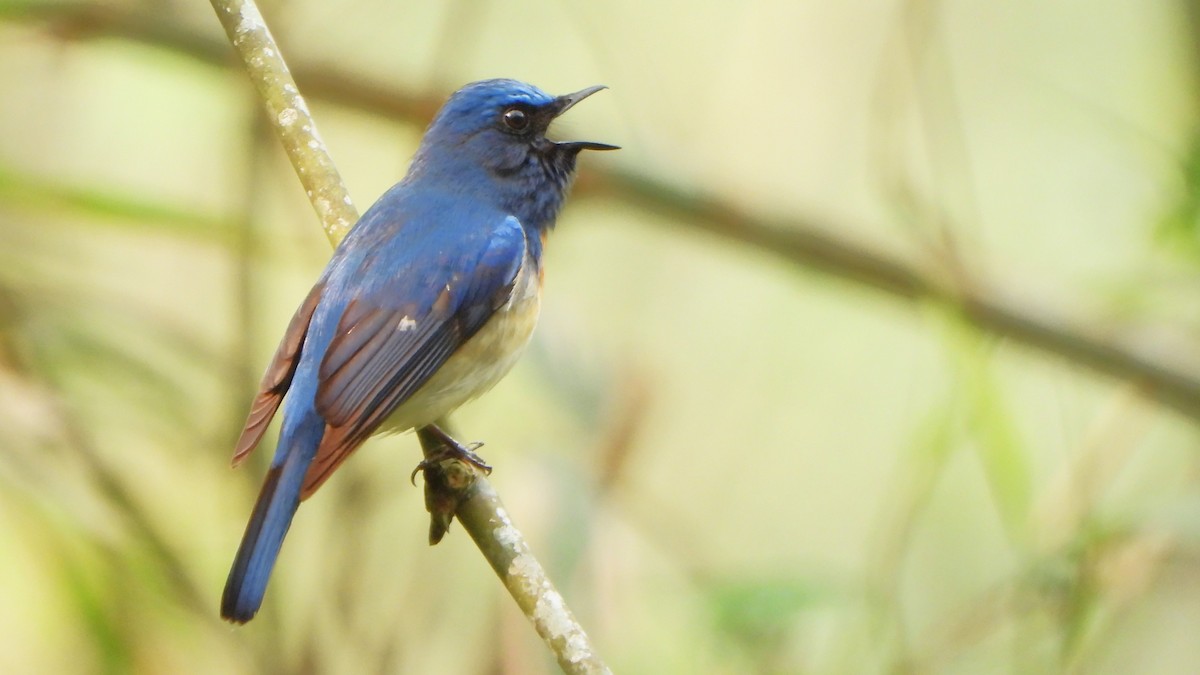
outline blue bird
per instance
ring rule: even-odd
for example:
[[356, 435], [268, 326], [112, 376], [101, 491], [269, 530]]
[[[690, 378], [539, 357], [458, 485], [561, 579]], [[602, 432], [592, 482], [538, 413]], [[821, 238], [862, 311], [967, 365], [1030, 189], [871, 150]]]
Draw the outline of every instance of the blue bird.
[[552, 142], [545, 137], [551, 121], [604, 86], [555, 97], [515, 80], [497, 79], [468, 84], [450, 97], [427, 129], [406, 176], [379, 199], [352, 228], [292, 320], [264, 376], [234, 454], [235, 467], [256, 447], [277, 410], [283, 405], [283, 420], [277, 448], [230, 572], [222, 597], [221, 616], [237, 624], [249, 621], [260, 608], [276, 558], [300, 502], [313, 494], [342, 462], [373, 433], [418, 430], [433, 434], [465, 460], [486, 465], [436, 426], [435, 421], [491, 388], [510, 370], [530, 338], [539, 312], [543, 246], [571, 183], [580, 151], [617, 149], [595, 142]]

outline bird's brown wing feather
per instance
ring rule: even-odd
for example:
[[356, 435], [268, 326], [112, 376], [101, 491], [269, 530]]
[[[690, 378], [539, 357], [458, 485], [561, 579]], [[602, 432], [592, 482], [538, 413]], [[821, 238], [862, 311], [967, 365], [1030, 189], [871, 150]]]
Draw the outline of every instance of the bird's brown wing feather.
[[320, 299], [323, 285], [318, 283], [310, 292], [293, 317], [260, 383], [259, 391], [252, 404], [243, 430], [235, 446], [232, 463], [236, 468], [256, 448], [269, 424], [277, 411], [294, 375], [311, 319]]

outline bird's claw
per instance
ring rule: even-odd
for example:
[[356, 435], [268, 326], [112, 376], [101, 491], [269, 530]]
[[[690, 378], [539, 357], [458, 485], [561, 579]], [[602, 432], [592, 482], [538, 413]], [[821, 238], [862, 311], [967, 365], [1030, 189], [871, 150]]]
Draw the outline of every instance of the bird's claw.
[[464, 445], [454, 442], [443, 444], [441, 450], [425, 458], [415, 467], [410, 476], [410, 481], [415, 487], [415, 478], [418, 473], [423, 473], [433, 468], [439, 468], [441, 462], [450, 459], [461, 461], [477, 468], [486, 475], [490, 475], [493, 468], [478, 455], [474, 451], [483, 446], [483, 442], [474, 442]]

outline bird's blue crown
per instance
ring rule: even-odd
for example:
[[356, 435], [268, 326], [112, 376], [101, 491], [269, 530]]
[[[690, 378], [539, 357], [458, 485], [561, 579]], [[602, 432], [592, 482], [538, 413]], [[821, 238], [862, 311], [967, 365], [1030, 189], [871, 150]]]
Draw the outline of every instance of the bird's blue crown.
[[432, 123], [430, 130], [438, 129], [444, 125], [467, 130], [463, 126], [491, 125], [496, 111], [515, 105], [523, 104], [532, 108], [537, 108], [552, 104], [555, 98], [532, 85], [512, 79], [490, 79], [469, 84], [456, 91], [443, 106]]

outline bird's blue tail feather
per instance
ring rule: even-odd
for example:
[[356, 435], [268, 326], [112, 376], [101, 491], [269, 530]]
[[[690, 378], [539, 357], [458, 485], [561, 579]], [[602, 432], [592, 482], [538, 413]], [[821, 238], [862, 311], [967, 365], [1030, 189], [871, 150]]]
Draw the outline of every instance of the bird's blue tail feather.
[[266, 477], [228, 577], [222, 598], [221, 615], [227, 620], [237, 623], [245, 623], [253, 617], [261, 606], [268, 582], [283, 541], [300, 501], [299, 497], [306, 473], [320, 443], [324, 425], [314, 414], [297, 428], [294, 434], [283, 433], [280, 443], [287, 450], [277, 457]]

